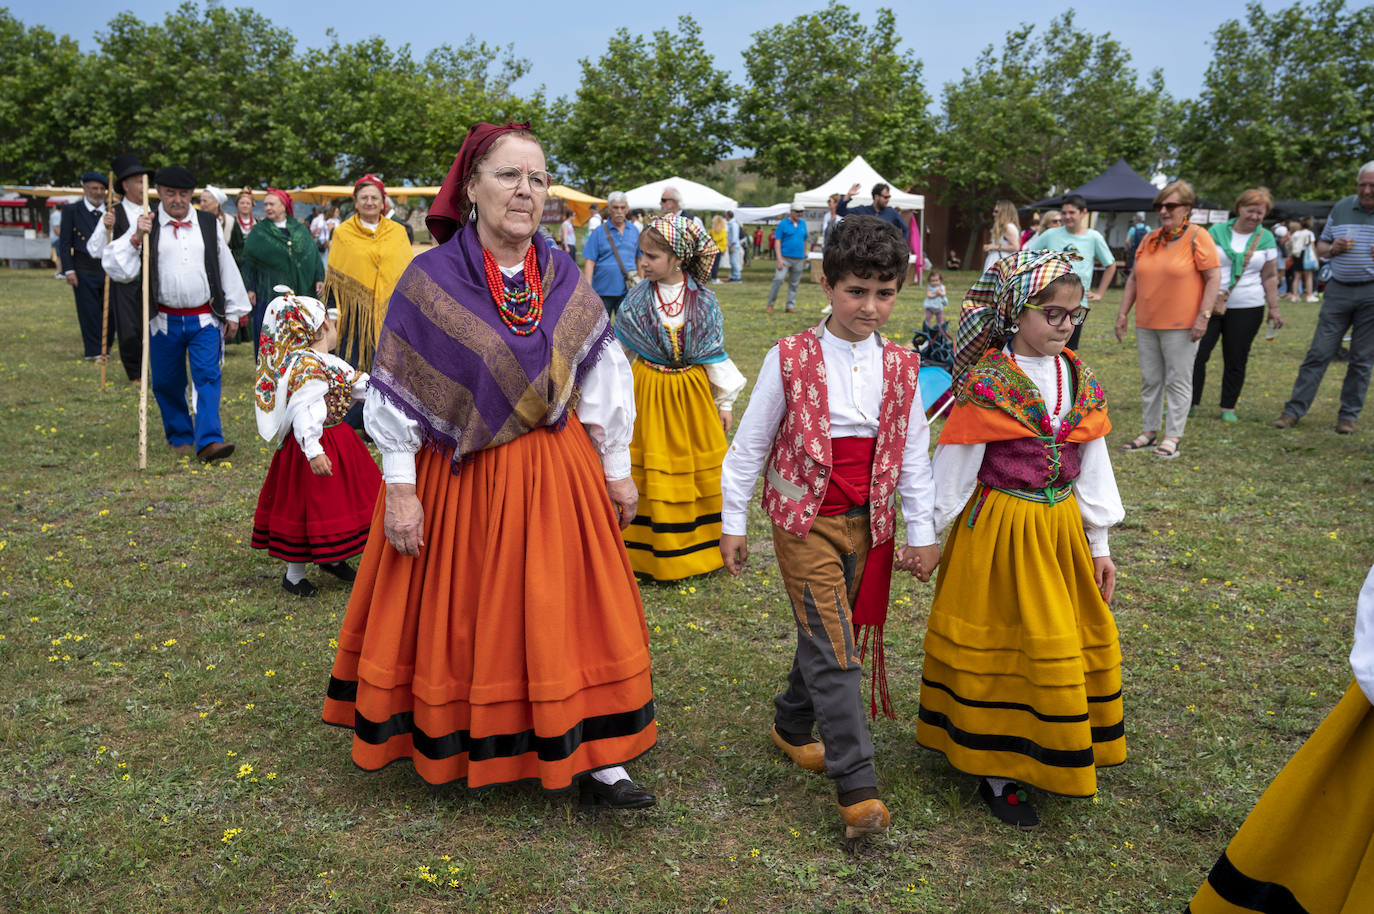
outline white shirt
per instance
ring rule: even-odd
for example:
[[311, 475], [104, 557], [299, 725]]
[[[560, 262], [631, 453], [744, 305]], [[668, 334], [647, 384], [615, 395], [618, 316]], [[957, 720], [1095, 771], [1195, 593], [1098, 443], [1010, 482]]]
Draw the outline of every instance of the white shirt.
[[[87, 253], [93, 258], [98, 258], [102, 260], [102, 266], [108, 274], [111, 265], [104, 263], [104, 254], [108, 241], [106, 230], [102, 219], [96, 226], [88, 242]], [[129, 224], [125, 237], [130, 237], [135, 229], [138, 217], [142, 214], [142, 207], [131, 203], [128, 199], [124, 197], [119, 204], [123, 209]]]
[[587, 223], [587, 229], [589, 234], [601, 226], [602, 222], [602, 216], [598, 213], [591, 215]]
[[[163, 306], [173, 309], [195, 308], [206, 304], [212, 296], [204, 265], [205, 251], [196, 213], [191, 210], [184, 221], [192, 223], [189, 228], [172, 226], [173, 219], [163, 207], [158, 210], [158, 288], [156, 299]], [[250, 313], [252, 309], [238, 268], [221, 233], [215, 231], [214, 238], [218, 249], [219, 269], [227, 320], [235, 320]], [[129, 282], [138, 277], [141, 270], [141, 248], [132, 245], [133, 229], [128, 233], [108, 245], [102, 254], [102, 262], [112, 281]], [[159, 313], [150, 323], [150, 333], [164, 332], [166, 325], [165, 316]], [[200, 315], [202, 327], [214, 323], [213, 314]]]
[[1350, 658], [1351, 667], [1355, 678], [1368, 700], [1374, 705], [1374, 568], [1371, 569], [1358, 596], [1354, 643]]
[[[576, 410], [577, 415], [601, 458], [605, 479], [614, 481], [629, 477], [631, 468], [629, 446], [633, 437], [635, 414], [632, 371], [620, 345], [611, 344], [604, 347], [600, 355], [584, 377]], [[416, 480], [415, 457], [422, 443], [420, 424], [400, 411], [379, 395], [372, 394], [367, 397], [364, 408], [364, 425], [381, 453], [383, 481], [387, 484], [414, 484]], [[523, 271], [523, 266], [499, 268], [504, 275], [513, 277]]]
[[[1105, 438], [1098, 438], [1079, 445], [1080, 474], [1074, 484], [1074, 493], [1082, 516], [1091, 554], [1096, 557], [1109, 555], [1108, 528], [1124, 519], [1124, 510], [1116, 483]], [[936, 448], [933, 460], [936, 495], [934, 515], [935, 530], [942, 534], [960, 513], [974, 492], [986, 449], [986, 444], [940, 444]], [[1019, 367], [1036, 386], [1047, 404], [1053, 402], [1056, 373], [1051, 357], [1032, 357], [1017, 355], [1016, 360]], [[1066, 361], [1062, 375], [1063, 397], [1050, 425], [1057, 431], [1062, 419], [1073, 409], [1068, 366]]]
[[[288, 400], [285, 421], [290, 424], [293, 434], [308, 460], [325, 453], [321, 440], [328, 411], [325, 399], [329, 386], [327, 382], [319, 379], [313, 379], [303, 384]], [[369, 376], [362, 372], [352, 387], [353, 400], [364, 400], [369, 386]]]
[[[714, 403], [719, 410], [732, 410], [735, 402], [748, 381], [730, 358], [720, 362], [703, 365], [712, 390]], [[662, 323], [670, 329], [676, 329], [684, 324], [686, 318], [685, 309], [671, 316], [664, 312], [660, 303], [655, 303], [659, 318]], [[683, 282], [673, 284], [657, 283], [658, 294], [664, 300], [671, 302], [683, 294]]]
[[[1231, 289], [1226, 301], [1227, 310], [1262, 307], [1266, 304], [1265, 295], [1260, 273], [1265, 263], [1277, 261], [1278, 253], [1277, 248], [1255, 251], [1246, 265], [1236, 285]], [[1217, 247], [1222, 278], [1222, 289], [1229, 287], [1233, 261], [1243, 259], [1245, 249], [1249, 244], [1253, 233], [1242, 234], [1233, 232], [1230, 251]]]
[[[731, 535], [745, 535], [748, 505], [756, 483], [764, 469], [786, 410], [778, 352], [776, 344], [766, 355], [744, 415], [739, 424], [722, 466], [722, 532]], [[844, 341], [823, 329], [821, 336], [821, 350], [825, 366], [831, 437], [877, 437], [882, 387], [882, 343], [878, 333], [861, 342]], [[911, 407], [897, 488], [902, 500], [902, 513], [906, 523], [906, 545], [923, 546], [937, 542], [931, 507], [935, 504], [935, 488], [929, 460], [929, 428], [918, 389]]]

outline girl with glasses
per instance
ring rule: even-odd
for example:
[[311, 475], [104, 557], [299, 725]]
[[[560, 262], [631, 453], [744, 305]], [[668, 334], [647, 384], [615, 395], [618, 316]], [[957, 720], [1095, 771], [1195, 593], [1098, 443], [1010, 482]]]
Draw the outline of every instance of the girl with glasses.
[[1077, 254], [1045, 251], [1016, 253], [999, 261], [971, 287], [961, 312], [952, 376], [956, 398], [934, 454], [936, 531], [947, 529], [928, 626], [917, 729], [917, 743], [944, 754], [955, 768], [978, 778], [978, 794], [1002, 823], [1025, 829], [1039, 824], [1027, 788], [1076, 798], [1097, 793], [1096, 769], [1125, 761], [1119, 643], [1110, 603], [1116, 572], [1108, 550], [1108, 530], [1125, 516], [1104, 438], [1110, 427], [1103, 390], [1093, 372], [1064, 344], [1087, 313], [1080, 303], [1084, 288], [1073, 267]]

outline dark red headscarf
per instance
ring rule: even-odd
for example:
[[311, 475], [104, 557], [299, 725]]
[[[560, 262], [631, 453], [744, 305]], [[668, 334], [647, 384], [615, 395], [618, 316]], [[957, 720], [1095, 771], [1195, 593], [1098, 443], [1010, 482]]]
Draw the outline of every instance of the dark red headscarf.
[[267, 194], [276, 196], [282, 203], [288, 217], [294, 217], [294, 207], [291, 195], [287, 192], [280, 189], [269, 187], [266, 191]]
[[530, 129], [529, 122], [498, 125], [482, 122], [474, 125], [469, 129], [458, 154], [426, 218], [426, 226], [439, 243], [445, 242], [467, 221], [471, 206], [467, 193], [467, 185], [476, 164], [498, 139], [506, 134]]
[[353, 192], [355, 196], [360, 188], [365, 184], [369, 184], [375, 187], [382, 195], [385, 200], [387, 194], [386, 187], [374, 174], [367, 173], [357, 180], [355, 183]]

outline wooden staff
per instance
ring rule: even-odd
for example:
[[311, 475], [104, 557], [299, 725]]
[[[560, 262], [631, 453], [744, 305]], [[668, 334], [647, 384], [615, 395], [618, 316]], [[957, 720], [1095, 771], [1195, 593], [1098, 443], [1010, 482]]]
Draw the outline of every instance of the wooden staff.
[[[147, 466], [147, 395], [150, 373], [149, 348], [149, 300], [150, 282], [149, 275], [151, 230], [143, 239], [141, 255], [142, 259], [142, 347], [139, 413], [139, 470], [145, 470]], [[141, 175], [143, 193], [142, 214], [147, 215], [150, 211], [148, 199], [149, 184], [146, 172]]]
[[[108, 344], [108, 333], [110, 281], [107, 273], [104, 280], [101, 338], [102, 355], [100, 361], [100, 385], [102, 389], [107, 385], [107, 367], [109, 351]], [[111, 170], [106, 193], [106, 211], [111, 212], [114, 176]], [[107, 231], [106, 245], [112, 241]]]

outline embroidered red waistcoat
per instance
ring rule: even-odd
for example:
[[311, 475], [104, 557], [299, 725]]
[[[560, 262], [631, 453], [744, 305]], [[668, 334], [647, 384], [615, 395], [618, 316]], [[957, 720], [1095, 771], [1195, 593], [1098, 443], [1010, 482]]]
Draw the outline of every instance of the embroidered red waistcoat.
[[[786, 409], [768, 461], [763, 493], [763, 507], [772, 521], [787, 532], [804, 538], [809, 532], [829, 484], [832, 465], [829, 407], [825, 367], [820, 343], [821, 325], [779, 341], [779, 358]], [[879, 425], [870, 480], [870, 525], [873, 547], [893, 539], [895, 527], [895, 498], [912, 404], [918, 391], [919, 355], [892, 342], [883, 339], [883, 376]]]

